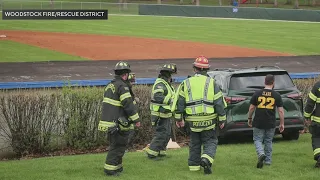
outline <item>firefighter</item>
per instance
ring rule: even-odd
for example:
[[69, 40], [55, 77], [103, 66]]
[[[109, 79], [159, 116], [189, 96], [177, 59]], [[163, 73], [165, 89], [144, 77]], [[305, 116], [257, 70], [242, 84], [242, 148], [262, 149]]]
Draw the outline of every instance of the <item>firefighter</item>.
[[107, 155], [104, 167], [104, 171], [106, 175], [116, 176], [120, 174], [123, 170], [122, 162], [122, 158], [125, 152], [127, 143], [128, 143], [129, 130], [134, 128], [134, 124], [139, 127], [140, 118], [136, 108], [133, 102], [133, 100], [127, 80], [130, 72], [131, 72], [130, 66], [127, 62], [119, 61], [115, 66], [114, 70], [115, 74], [115, 78], [109, 83], [107, 85], [104, 90], [104, 96], [102, 108], [102, 116], [98, 126], [98, 129], [107, 133], [109, 141], [109, 151]]
[[312, 134], [312, 146], [314, 155], [314, 159], [316, 162], [315, 166], [316, 168], [320, 168], [320, 81], [319, 81], [314, 84], [314, 85], [312, 89], [309, 93], [307, 99], [307, 100], [304, 111], [304, 116], [306, 120], [306, 124], [308, 124], [310, 129], [310, 133]]
[[[132, 90], [132, 86], [134, 85], [136, 81], [135, 77], [135, 73], [129, 73], [128, 80], [128, 84], [130, 89], [130, 93], [133, 99], [133, 103], [134, 103], [137, 109], [138, 109], [138, 105], [137, 104], [139, 101], [140, 100], [136, 97], [135, 96]], [[133, 145], [133, 140], [135, 132], [134, 129], [130, 129], [129, 132], [128, 142], [126, 150], [127, 153], [129, 151], [129, 147], [130, 149]]]
[[175, 89], [171, 86], [172, 80], [172, 74], [177, 74], [177, 68], [175, 64], [164, 64], [160, 70], [160, 73], [154, 84], [152, 88], [150, 107], [151, 115], [151, 121], [152, 125], [155, 129], [155, 133], [153, 138], [149, 146], [145, 148], [148, 158], [158, 160], [158, 157], [162, 157], [166, 155], [166, 148], [171, 136], [171, 127], [172, 119], [171, 104], [175, 93]]
[[[211, 68], [207, 58], [203, 56], [199, 56], [192, 65], [195, 73], [194, 76], [185, 79], [178, 87], [172, 108], [175, 114], [175, 118], [177, 127], [184, 127], [185, 120], [190, 128], [190, 135], [189, 156], [188, 163], [190, 171], [200, 171], [202, 166], [204, 169], [204, 174], [212, 174], [212, 165], [216, 152], [218, 141], [216, 130], [217, 125], [222, 129], [226, 120], [226, 116], [225, 109], [227, 105], [221, 92], [219, 87], [215, 82], [215, 80], [207, 75], [207, 71]], [[201, 149], [203, 145], [203, 152], [201, 155]]]

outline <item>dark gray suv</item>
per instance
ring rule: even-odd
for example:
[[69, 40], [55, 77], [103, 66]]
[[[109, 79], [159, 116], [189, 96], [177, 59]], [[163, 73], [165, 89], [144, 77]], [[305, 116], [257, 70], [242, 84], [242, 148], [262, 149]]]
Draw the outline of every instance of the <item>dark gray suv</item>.
[[[240, 69], [235, 69], [225, 68], [215, 69], [209, 72], [208, 75], [214, 78], [224, 94], [226, 102], [228, 103], [227, 112], [227, 121], [225, 127], [221, 130], [219, 130], [219, 137], [220, 139], [230, 135], [234, 136], [237, 134], [245, 134], [252, 135], [252, 129], [247, 124], [247, 115], [250, 104], [250, 99], [254, 92], [259, 89], [264, 88], [264, 79], [267, 74], [273, 74], [275, 77], [275, 86], [274, 90], [280, 93], [283, 99], [285, 114], [285, 129], [282, 135], [283, 138], [289, 140], [297, 140], [299, 137], [299, 131], [304, 129], [303, 104], [301, 93], [297, 88], [293, 82], [287, 71], [276, 66], [259, 66], [259, 67]], [[279, 117], [277, 112], [277, 127], [276, 134], [280, 134], [278, 129], [279, 121]]]

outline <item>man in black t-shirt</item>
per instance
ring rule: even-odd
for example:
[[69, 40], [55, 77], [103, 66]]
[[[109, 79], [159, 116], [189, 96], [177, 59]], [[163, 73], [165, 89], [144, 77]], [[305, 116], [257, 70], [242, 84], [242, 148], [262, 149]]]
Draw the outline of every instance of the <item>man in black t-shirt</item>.
[[[279, 132], [282, 133], [284, 129], [284, 117], [283, 102], [281, 97], [279, 93], [273, 90], [274, 86], [274, 82], [275, 80], [273, 75], [267, 75], [265, 78], [265, 88], [260, 90], [256, 91], [252, 97], [250, 103], [248, 119], [248, 124], [251, 128], [253, 125], [253, 138], [258, 158], [257, 168], [262, 168], [264, 163], [271, 166], [272, 152], [272, 143], [275, 131], [276, 125], [276, 107], [279, 114], [280, 120]], [[252, 121], [253, 112], [255, 112], [254, 120]], [[264, 141], [265, 146], [261, 145]]]

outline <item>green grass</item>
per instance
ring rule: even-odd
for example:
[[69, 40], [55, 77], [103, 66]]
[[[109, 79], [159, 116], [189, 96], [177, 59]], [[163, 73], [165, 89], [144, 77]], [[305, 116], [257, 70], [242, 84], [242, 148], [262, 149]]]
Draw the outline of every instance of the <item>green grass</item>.
[[92, 179], [96, 180], [103, 179], [157, 180], [171, 179], [178, 180], [204, 179], [227, 180], [282, 180], [286, 179], [295, 180], [299, 180], [303, 179], [314, 180], [318, 179], [320, 175], [319, 169], [313, 169], [314, 162], [309, 133], [305, 134], [297, 141], [278, 141], [273, 144], [273, 162], [272, 166], [261, 169], [256, 169], [256, 160], [257, 160], [253, 143], [245, 144], [238, 144], [222, 145], [218, 146], [217, 153], [213, 168], [214, 172], [211, 176], [204, 176], [202, 172], [190, 172], [187, 165], [188, 153], [188, 149], [184, 148], [177, 150], [169, 150], [168, 155], [165, 160], [156, 162], [147, 159], [143, 152], [126, 153], [123, 160], [124, 172], [119, 178], [109, 178], [104, 176], [103, 171], [103, 167], [106, 153], [81, 155], [58, 157], [51, 157], [27, 160], [0, 162], [0, 179], [11, 180], [16, 180], [20, 179], [27, 180], [45, 179], [48, 180], [52, 179], [67, 180], [75, 179], [79, 180], [86, 179]]
[[109, 20], [105, 21], [49, 21], [21, 21], [0, 21], [0, 30], [4, 29], [9, 30], [28, 30], [58, 32], [68, 32], [113, 35], [132, 36], [181, 40], [232, 45], [270, 50], [289, 53], [297, 55], [302, 55], [319, 54], [320, 32], [320, 23], [275, 22], [265, 21], [239, 20], [207, 19], [200, 19], [168, 17], [137, 16], [133, 17], [115, 16], [110, 16]]
[[58, 52], [45, 49], [24, 44], [19, 43], [6, 40], [0, 40], [0, 62], [28, 62], [39, 61], [60, 60], [84, 60], [83, 58], [69, 55]]

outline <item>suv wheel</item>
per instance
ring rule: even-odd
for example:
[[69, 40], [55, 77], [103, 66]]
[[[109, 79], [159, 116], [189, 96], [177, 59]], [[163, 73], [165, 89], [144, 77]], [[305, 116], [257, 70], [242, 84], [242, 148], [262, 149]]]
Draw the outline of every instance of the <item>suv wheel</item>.
[[294, 131], [290, 132], [282, 134], [282, 137], [286, 140], [298, 140], [299, 139], [299, 135], [300, 135], [299, 131]]

